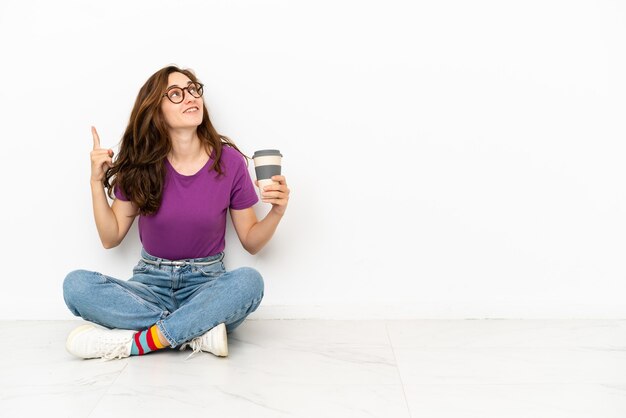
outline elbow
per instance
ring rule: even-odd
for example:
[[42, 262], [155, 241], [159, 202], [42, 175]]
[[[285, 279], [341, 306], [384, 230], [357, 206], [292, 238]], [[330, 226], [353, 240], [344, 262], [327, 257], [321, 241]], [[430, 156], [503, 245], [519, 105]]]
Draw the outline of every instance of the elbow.
[[260, 249], [258, 248], [244, 247], [249, 254], [254, 255], [258, 253]]
[[243, 246], [244, 248], [249, 254], [254, 255], [258, 253], [261, 250], [262, 246], [258, 246], [243, 243]]
[[119, 243], [107, 242], [102, 242], [103, 247], [106, 249], [111, 249], [116, 247], [120, 244]]

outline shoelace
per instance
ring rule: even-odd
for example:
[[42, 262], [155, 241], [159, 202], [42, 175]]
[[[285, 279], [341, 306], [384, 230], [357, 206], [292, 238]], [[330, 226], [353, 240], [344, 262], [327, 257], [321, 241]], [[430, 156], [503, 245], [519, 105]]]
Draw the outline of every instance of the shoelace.
[[104, 353], [102, 357], [103, 361], [107, 361], [115, 359], [121, 359], [128, 356], [126, 356], [127, 349], [122, 345], [118, 345], [116, 346], [110, 350]]
[[201, 341], [201, 337], [196, 337], [189, 342], [185, 343], [181, 346], [180, 351], [181, 351], [187, 348], [188, 346], [192, 348], [193, 352], [188, 356], [186, 357], [185, 361], [189, 360], [193, 355], [194, 357], [197, 353], [201, 352], [201, 347], [202, 343]]
[[102, 353], [101, 358], [102, 361], [106, 361], [128, 357], [132, 340], [132, 338], [127, 338], [121, 339], [117, 336], [105, 335], [97, 342], [97, 351]]

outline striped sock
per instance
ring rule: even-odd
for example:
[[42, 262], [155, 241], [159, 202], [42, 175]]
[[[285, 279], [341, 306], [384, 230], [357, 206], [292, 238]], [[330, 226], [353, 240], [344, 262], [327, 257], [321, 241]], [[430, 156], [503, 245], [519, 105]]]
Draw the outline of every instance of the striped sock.
[[135, 333], [133, 337], [133, 341], [130, 355], [143, 355], [156, 350], [161, 349], [165, 347], [161, 342], [158, 337], [157, 329], [156, 325], [154, 325], [148, 329]]

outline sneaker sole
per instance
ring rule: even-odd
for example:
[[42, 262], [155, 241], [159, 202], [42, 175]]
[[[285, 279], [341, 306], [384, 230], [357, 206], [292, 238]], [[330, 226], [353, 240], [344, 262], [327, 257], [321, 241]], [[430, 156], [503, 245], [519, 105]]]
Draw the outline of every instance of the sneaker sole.
[[71, 354], [78, 357], [85, 358], [80, 355], [74, 352], [71, 348], [71, 344], [76, 336], [81, 333], [89, 330], [94, 328], [93, 325], [86, 324], [81, 326], [80, 326], [73, 330], [69, 335], [66, 341], [66, 350]]

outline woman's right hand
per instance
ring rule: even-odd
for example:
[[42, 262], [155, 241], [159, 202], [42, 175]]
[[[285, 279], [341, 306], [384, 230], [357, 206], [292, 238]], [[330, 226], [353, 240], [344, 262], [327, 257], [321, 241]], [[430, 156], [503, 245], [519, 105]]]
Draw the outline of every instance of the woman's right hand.
[[93, 138], [93, 149], [90, 154], [91, 158], [91, 182], [101, 182], [103, 181], [106, 170], [113, 165], [112, 159], [114, 152], [110, 149], [104, 149], [100, 148], [100, 140], [96, 128], [92, 126], [91, 130]]

